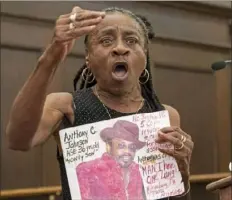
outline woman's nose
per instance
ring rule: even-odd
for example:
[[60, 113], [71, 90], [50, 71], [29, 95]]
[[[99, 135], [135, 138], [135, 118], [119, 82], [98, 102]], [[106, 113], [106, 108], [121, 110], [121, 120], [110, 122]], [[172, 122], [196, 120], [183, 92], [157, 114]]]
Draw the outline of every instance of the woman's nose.
[[112, 51], [113, 56], [124, 56], [129, 54], [129, 50], [125, 45], [124, 46], [121, 42], [117, 44], [117, 47], [116, 45]]

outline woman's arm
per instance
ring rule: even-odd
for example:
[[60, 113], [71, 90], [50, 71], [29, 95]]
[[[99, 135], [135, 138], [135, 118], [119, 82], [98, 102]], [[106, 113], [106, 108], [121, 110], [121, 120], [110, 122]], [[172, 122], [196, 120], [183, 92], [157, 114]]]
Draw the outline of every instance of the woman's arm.
[[[50, 95], [46, 98], [48, 86], [49, 86], [54, 76], [54, 74], [60, 62], [63, 61], [71, 50], [76, 39], [83, 35], [88, 34], [92, 31], [97, 24], [101, 22], [104, 13], [84, 10], [78, 7], [74, 7], [71, 13], [59, 16], [56, 22], [54, 34], [52, 40], [39, 60], [36, 68], [30, 76], [18, 94], [11, 109], [10, 118], [8, 123], [6, 132], [10, 148], [20, 150], [27, 150], [36, 145], [46, 140], [51, 133], [58, 126], [65, 112], [72, 113], [69, 109], [71, 97], [67, 94], [61, 95]], [[80, 18], [77, 22], [77, 15]], [[70, 24], [74, 26], [70, 29]]]

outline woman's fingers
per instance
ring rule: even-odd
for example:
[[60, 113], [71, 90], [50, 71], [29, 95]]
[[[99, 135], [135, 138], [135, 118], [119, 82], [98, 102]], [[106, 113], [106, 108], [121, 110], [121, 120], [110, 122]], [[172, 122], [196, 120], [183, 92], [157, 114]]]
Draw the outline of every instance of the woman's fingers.
[[[91, 26], [95, 25], [95, 26], [101, 22], [102, 18], [98, 17], [99, 18], [84, 20], [79, 22], [75, 22], [71, 24], [73, 25], [75, 30], [76, 30], [83, 27]], [[63, 32], [67, 31], [66, 32], [70, 31], [70, 22], [69, 24], [63, 25], [59, 25], [56, 27], [57, 31], [65, 31]]]
[[158, 139], [155, 141], [158, 143], [169, 142], [176, 146], [180, 146], [181, 145], [181, 141], [177, 136], [175, 137], [176, 134], [173, 132], [166, 134], [162, 132], [158, 132]]
[[[90, 19], [95, 19], [100, 18], [97, 20], [102, 19], [103, 19], [105, 15], [106, 14], [101, 12], [85, 11], [86, 12], [82, 14], [82, 12], [70, 13], [71, 14], [62, 15], [57, 19], [56, 24], [56, 25], [60, 26], [58, 25], [66, 25], [70, 23], [76, 23], [84, 21]], [[76, 17], [72, 20], [71, 18], [73, 18], [70, 16], [72, 16]]]
[[71, 30], [68, 31], [67, 34], [68, 37], [77, 38], [83, 35], [85, 35], [91, 32], [96, 26], [94, 25], [92, 26], [87, 26]]
[[61, 15], [56, 22], [55, 33], [55, 39], [59, 42], [65, 42], [69, 40], [75, 39], [82, 36], [83, 35], [89, 34], [102, 20], [106, 13], [102, 12], [84, 10], [79, 7], [74, 7], [71, 13], [69, 14]]
[[100, 12], [85, 10], [83, 10], [76, 13], [76, 21], [79, 21], [89, 19], [97, 18], [99, 17], [104, 18], [105, 14], [104, 12]]
[[177, 127], [168, 127], [161, 129], [158, 133], [158, 138], [156, 140], [157, 143], [171, 142], [173, 144], [180, 147], [182, 145], [182, 141], [186, 147], [187, 146], [191, 149], [193, 149], [194, 144], [192, 140], [191, 136], [186, 133], [179, 128]]
[[99, 24], [102, 20], [102, 18], [101, 17], [97, 17], [97, 18], [86, 19], [84, 20], [75, 22], [74, 25], [76, 28], [81, 27], [83, 27], [95, 25]]
[[57, 54], [57, 59], [63, 58], [61, 59], [63, 60], [71, 50], [76, 39], [84, 35], [88, 34], [101, 22], [105, 15], [105, 12], [92, 11], [88, 10], [81, 9], [80, 7], [74, 7], [70, 13], [66, 14], [60, 15], [56, 21], [54, 31], [54, 33], [51, 44], [53, 48], [51, 49], [59, 49], [58, 53]]

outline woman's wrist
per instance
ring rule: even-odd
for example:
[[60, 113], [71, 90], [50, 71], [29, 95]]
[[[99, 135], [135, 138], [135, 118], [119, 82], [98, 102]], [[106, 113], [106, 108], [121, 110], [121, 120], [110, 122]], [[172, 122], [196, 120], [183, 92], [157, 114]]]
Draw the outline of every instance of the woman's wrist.
[[44, 64], [42, 65], [50, 66], [51, 68], [55, 67], [55, 69], [60, 62], [63, 49], [60, 45], [56, 45], [53, 41], [52, 43], [48, 45], [43, 53], [40, 57], [38, 61], [39, 64]]

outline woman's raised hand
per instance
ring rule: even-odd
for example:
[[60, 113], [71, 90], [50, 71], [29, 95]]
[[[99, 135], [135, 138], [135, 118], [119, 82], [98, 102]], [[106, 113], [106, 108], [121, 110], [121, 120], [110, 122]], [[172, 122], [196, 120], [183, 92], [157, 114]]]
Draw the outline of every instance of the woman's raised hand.
[[71, 13], [62, 15], [58, 17], [56, 21], [53, 38], [51, 43], [45, 52], [54, 57], [54, 59], [61, 61], [64, 60], [73, 47], [75, 40], [84, 35], [88, 34], [101, 22], [105, 15], [105, 13], [103, 12], [93, 11], [81, 9], [80, 7], [74, 7]]

